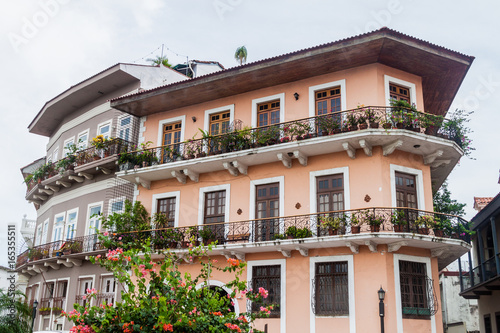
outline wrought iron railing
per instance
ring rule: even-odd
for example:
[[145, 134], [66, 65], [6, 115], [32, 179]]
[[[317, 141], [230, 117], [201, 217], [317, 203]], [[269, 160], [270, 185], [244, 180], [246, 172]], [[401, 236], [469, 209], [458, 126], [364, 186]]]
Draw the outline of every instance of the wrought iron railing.
[[113, 293], [100, 293], [96, 295], [96, 299], [97, 305], [105, 304], [107, 305], [111, 304], [114, 305], [115, 301], [115, 294]]
[[[457, 216], [425, 211], [409, 208], [395, 208], [374, 207], [370, 208], [327, 212], [311, 214], [260, 219], [171, 228], [154, 229], [142, 231], [116, 232], [111, 235], [113, 247], [142, 247], [149, 239], [153, 248], [158, 249], [187, 247], [194, 241], [195, 245], [200, 242], [207, 243], [217, 242], [217, 244], [250, 243], [276, 240], [290, 238], [304, 238], [323, 237], [331, 235], [340, 235], [373, 232], [405, 232], [425, 234], [437, 237], [462, 239], [470, 244], [469, 226], [468, 222]], [[97, 234], [73, 238], [72, 240], [54, 242], [33, 247], [18, 257], [17, 266], [22, 266], [28, 262], [65, 254], [63, 249], [73, 245], [74, 253], [86, 253], [106, 249], [105, 244], [100, 241]], [[341, 225], [336, 231], [324, 226], [325, 221], [336, 219]], [[40, 252], [44, 253], [43, 257], [33, 257]]]
[[[130, 151], [134, 151], [137, 147], [132, 143], [119, 138], [115, 138], [106, 143], [104, 148], [100, 148], [92, 147], [77, 151], [75, 154], [66, 157], [56, 162], [50, 162], [40, 167], [43, 168], [43, 175], [34, 179], [30, 179], [27, 183], [27, 193], [29, 193], [36, 185], [42, 181], [53, 177], [67, 170], [72, 170], [77, 166], [83, 165], [110, 156]], [[56, 166], [63, 165], [60, 169]], [[61, 161], [65, 162], [67, 163], [61, 163]]]
[[471, 269], [471, 271], [467, 271], [467, 267], [464, 267], [460, 273], [460, 277], [462, 284], [463, 291], [471, 288], [477, 285], [495, 278], [499, 276], [497, 269], [496, 263], [496, 259], [497, 255], [500, 259], [500, 254], [495, 255], [485, 261], [481, 264]]
[[[468, 233], [468, 223], [461, 218], [456, 216], [417, 210], [409, 208], [367, 208], [354, 210], [327, 212], [323, 213], [250, 220], [224, 223], [219, 223], [182, 227], [115, 233], [111, 236], [114, 247], [142, 247], [147, 240], [151, 240], [151, 246], [157, 249], [187, 247], [193, 241], [201, 241], [206, 244], [217, 241], [217, 244], [246, 243], [269, 241], [288, 238], [308, 238], [328, 236], [332, 234], [338, 235], [373, 232], [407, 232], [432, 235], [437, 237], [452, 238], [459, 238], [470, 243], [470, 237]], [[335, 231], [322, 225], [328, 218], [340, 220], [340, 227]], [[423, 225], [421, 221], [426, 221], [427, 225]]]
[[461, 147], [463, 143], [461, 138], [457, 137], [457, 131], [451, 130], [447, 120], [439, 116], [419, 112], [414, 110], [394, 107], [385, 107], [373, 106], [343, 111], [256, 128], [234, 129], [226, 133], [218, 135], [209, 135], [203, 132], [203, 139], [192, 139], [182, 142], [120, 154], [121, 169], [127, 169], [169, 163], [177, 161], [204, 157], [208, 155], [213, 155], [290, 142], [304, 140], [316, 137], [369, 128], [381, 128], [390, 129], [395, 128], [404, 129], [435, 136], [441, 136], [455, 141]]

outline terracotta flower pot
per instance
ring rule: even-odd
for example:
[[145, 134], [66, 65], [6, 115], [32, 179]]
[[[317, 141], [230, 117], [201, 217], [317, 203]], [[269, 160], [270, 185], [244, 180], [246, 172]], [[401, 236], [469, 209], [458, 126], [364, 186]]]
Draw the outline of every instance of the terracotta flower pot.
[[442, 230], [434, 230], [434, 235], [437, 237], [443, 237], [444, 235], [444, 231]]
[[380, 230], [380, 225], [371, 225], [370, 228], [371, 232], [379, 232]]
[[328, 232], [330, 236], [334, 235], [338, 235], [338, 229], [333, 229], [329, 228], [328, 231]]
[[354, 234], [359, 234], [360, 232], [360, 226], [351, 226], [351, 233]]
[[404, 227], [401, 225], [394, 225], [393, 227], [395, 232], [404, 232]]
[[429, 228], [418, 228], [417, 230], [419, 234], [428, 235], [429, 233]]

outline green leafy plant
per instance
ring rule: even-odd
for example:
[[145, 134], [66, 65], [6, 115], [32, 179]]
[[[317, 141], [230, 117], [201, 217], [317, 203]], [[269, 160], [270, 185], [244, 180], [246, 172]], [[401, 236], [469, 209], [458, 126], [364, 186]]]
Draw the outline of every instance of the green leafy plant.
[[467, 112], [463, 110], [457, 109], [449, 114], [449, 119], [445, 121], [442, 128], [442, 132], [447, 135], [448, 135], [451, 140], [455, 141], [464, 152], [464, 155], [472, 159], [470, 154], [476, 149], [472, 147], [472, 140], [468, 137], [472, 131], [467, 125], [473, 112]]
[[287, 237], [296, 238], [305, 238], [312, 237], [312, 232], [306, 227], [302, 228], [298, 228], [294, 226], [291, 226], [286, 229], [285, 234]]
[[367, 224], [371, 226], [380, 226], [384, 221], [384, 217], [376, 214], [376, 212], [368, 210], [367, 210], [364, 215], [364, 222]]
[[346, 215], [344, 215], [340, 217], [338, 215], [337, 217], [331, 216], [320, 216], [320, 226], [325, 229], [339, 230], [339, 229], [343, 228], [346, 224]]
[[394, 210], [391, 216], [391, 223], [396, 226], [400, 226], [407, 225], [407, 221], [404, 210], [400, 209], [395, 209], [397, 210]]
[[428, 215], [424, 215], [417, 217], [415, 220], [415, 225], [419, 228], [433, 228], [435, 223], [434, 224], [434, 219], [432, 216]]

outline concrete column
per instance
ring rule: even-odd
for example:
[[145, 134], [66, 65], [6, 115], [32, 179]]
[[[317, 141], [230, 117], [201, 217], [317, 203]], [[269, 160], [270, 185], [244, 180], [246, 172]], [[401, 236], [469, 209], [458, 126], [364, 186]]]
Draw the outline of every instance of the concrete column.
[[500, 263], [498, 243], [496, 227], [495, 223], [495, 219], [496, 218], [492, 217], [490, 219], [492, 231], [493, 240], [495, 256], [496, 266], [497, 271], [497, 275], [500, 275]]
[[474, 285], [473, 270], [471, 251], [469, 250], [468, 254], [469, 268], [470, 286], [471, 287], [475, 286]]
[[[462, 293], [464, 289], [463, 287], [462, 270], [460, 257], [459, 256], [458, 260], [459, 276], [460, 290]], [[443, 289], [444, 291], [444, 288]]]

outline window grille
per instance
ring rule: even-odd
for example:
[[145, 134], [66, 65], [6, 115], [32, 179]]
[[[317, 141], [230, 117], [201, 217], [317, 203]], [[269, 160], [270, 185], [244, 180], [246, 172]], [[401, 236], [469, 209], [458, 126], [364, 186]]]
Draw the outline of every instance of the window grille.
[[317, 263], [315, 269], [315, 276], [312, 282], [312, 287], [313, 293], [311, 302], [313, 313], [316, 315], [330, 316], [349, 315], [348, 271], [348, 262], [326, 262], [324, 263]]
[[426, 264], [422, 263], [406, 261], [399, 261], [400, 273], [401, 302], [403, 317], [406, 318], [427, 318], [433, 315], [437, 312], [438, 305], [436, 296], [433, 289], [433, 280], [427, 277], [426, 272]]

